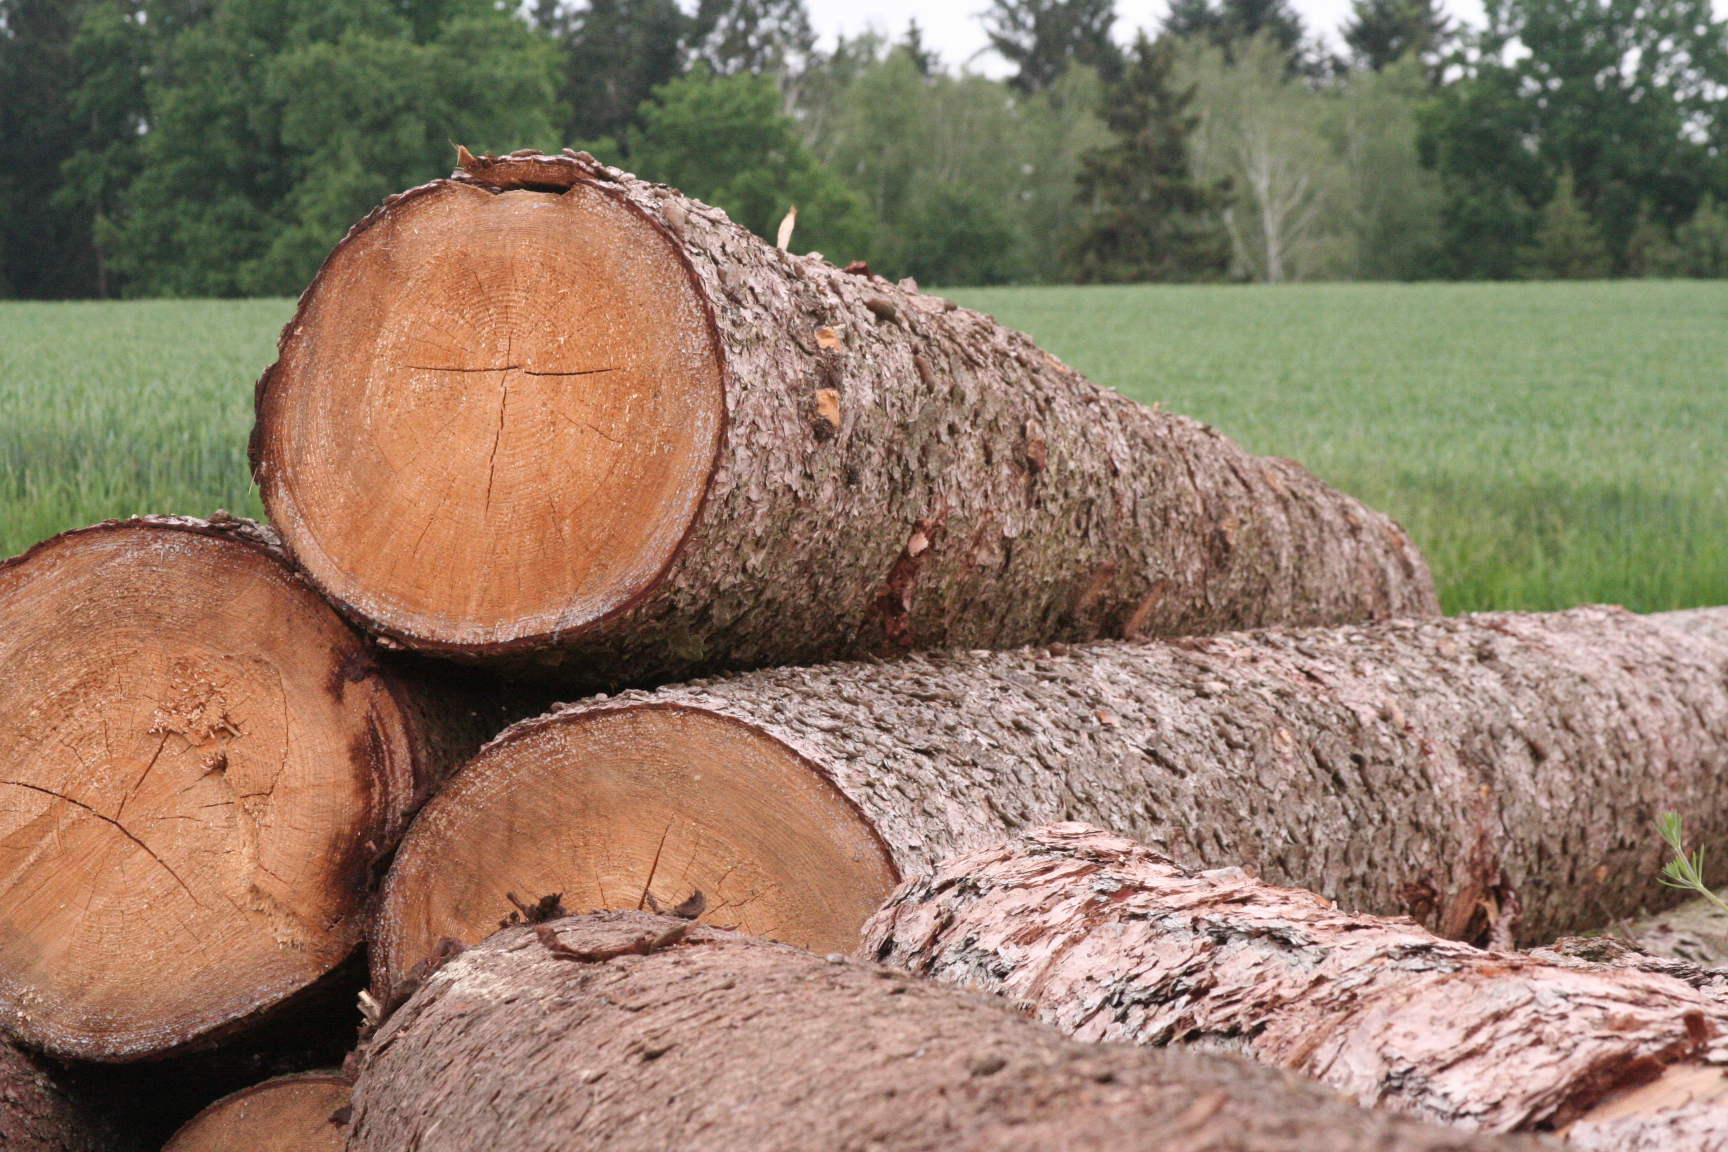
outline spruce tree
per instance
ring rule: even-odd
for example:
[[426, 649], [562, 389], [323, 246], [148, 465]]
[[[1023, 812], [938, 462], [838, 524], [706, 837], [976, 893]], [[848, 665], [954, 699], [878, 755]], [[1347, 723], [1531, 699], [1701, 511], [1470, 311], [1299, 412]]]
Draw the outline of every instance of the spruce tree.
[[1072, 64], [1092, 66], [1107, 82], [1120, 76], [1121, 54], [1109, 34], [1115, 19], [1114, 0], [992, 0], [992, 5], [982, 16], [992, 47], [1019, 70], [1007, 82], [1025, 96], [1049, 86]]
[[1263, 32], [1281, 49], [1295, 57], [1301, 48], [1306, 32], [1301, 17], [1287, 0], [1181, 0], [1172, 0], [1163, 22], [1163, 32], [1176, 37], [1203, 40], [1223, 50], [1227, 59], [1233, 59], [1233, 45]]
[[812, 52], [816, 42], [804, 0], [700, 0], [686, 30], [686, 47], [692, 59], [704, 63], [714, 75], [781, 72], [802, 63]]
[[1432, 0], [1352, 0], [1352, 18], [1343, 30], [1343, 38], [1360, 65], [1379, 72], [1405, 55], [1413, 53], [1427, 65], [1431, 75], [1451, 31], [1450, 21]]
[[1526, 257], [1526, 276], [1532, 279], [1594, 279], [1606, 276], [1609, 271], [1609, 259], [1600, 231], [1577, 197], [1572, 173], [1566, 169], [1560, 176], [1554, 196], [1541, 212], [1534, 242]]
[[1231, 247], [1220, 217], [1230, 198], [1227, 183], [1201, 184], [1192, 177], [1186, 141], [1198, 119], [1188, 112], [1195, 91], [1172, 89], [1175, 46], [1166, 37], [1152, 43], [1142, 32], [1133, 47], [1123, 77], [1106, 88], [1103, 115], [1117, 142], [1085, 155], [1078, 175], [1079, 199], [1089, 218], [1069, 257], [1077, 280], [1084, 282], [1184, 281], [1221, 279], [1228, 271]]
[[0, 177], [0, 296], [51, 298], [96, 295], [99, 287], [97, 261], [91, 242], [91, 211], [81, 205], [67, 202], [60, 167], [89, 131], [76, 105], [76, 73], [71, 49], [86, 5], [82, 0], [0, 0], [0, 151], [8, 159]]

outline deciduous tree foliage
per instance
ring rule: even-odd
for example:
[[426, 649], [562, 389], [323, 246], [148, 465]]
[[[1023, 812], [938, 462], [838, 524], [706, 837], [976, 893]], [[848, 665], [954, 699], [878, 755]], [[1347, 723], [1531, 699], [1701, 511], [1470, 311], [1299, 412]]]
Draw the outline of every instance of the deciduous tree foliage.
[[[116, 198], [113, 217], [97, 225], [96, 236], [132, 293], [186, 295], [290, 294], [299, 291], [333, 242], [381, 196], [448, 170], [451, 139], [478, 149], [552, 142], [556, 54], [550, 43], [485, 0], [218, 0], [207, 17], [153, 33], [141, 52], [149, 131], [135, 142], [138, 173]], [[154, 6], [145, 0], [142, 27], [150, 28]]]
[[564, 133], [572, 141], [609, 140], [628, 154], [628, 129], [640, 126], [639, 110], [655, 88], [682, 74], [686, 18], [674, 0], [590, 0], [579, 9], [557, 0], [536, 0], [533, 22], [553, 36], [565, 54], [559, 98], [570, 109]]
[[1489, 0], [1486, 27], [1457, 59], [1463, 78], [1445, 87], [1425, 118], [1424, 157], [1441, 175], [1448, 195], [1443, 215], [1445, 270], [1460, 276], [1510, 277], [1520, 272], [1518, 250], [1534, 240], [1538, 211], [1558, 193], [1561, 172], [1571, 171], [1578, 202], [1600, 230], [1611, 269], [1625, 269], [1629, 239], [1645, 209], [1666, 228], [1678, 227], [1691, 218], [1705, 194], [1728, 178], [1721, 155], [1728, 103], [1728, 24], [1714, 16], [1709, 0]]
[[643, 127], [632, 150], [631, 163], [641, 175], [678, 187], [688, 195], [726, 210], [733, 219], [771, 242], [786, 211], [795, 206], [799, 212], [794, 238], [797, 251], [819, 250], [841, 262], [862, 256], [869, 241], [870, 221], [863, 201], [827, 170], [798, 138], [793, 122], [783, 112], [778, 88], [771, 77], [748, 72], [719, 77], [700, 63], [691, 73], [658, 89], [653, 102], [642, 108]]
[[1229, 204], [1228, 180], [1197, 181], [1192, 174], [1186, 138], [1199, 120], [1190, 110], [1195, 90], [1173, 88], [1175, 46], [1167, 40], [1152, 42], [1142, 33], [1135, 43], [1123, 78], [1107, 87], [1103, 113], [1117, 142], [1084, 156], [1078, 177], [1079, 197], [1087, 212], [1081, 236], [1072, 253], [1075, 274], [1080, 281], [1199, 280], [1221, 278], [1230, 267], [1230, 239], [1218, 214]]

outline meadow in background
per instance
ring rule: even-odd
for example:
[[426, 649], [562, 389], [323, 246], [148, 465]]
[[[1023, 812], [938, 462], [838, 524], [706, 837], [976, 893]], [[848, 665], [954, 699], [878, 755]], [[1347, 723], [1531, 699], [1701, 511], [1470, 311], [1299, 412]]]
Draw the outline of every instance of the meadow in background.
[[[1256, 452], [1290, 457], [1405, 523], [1429, 557], [1447, 611], [1557, 608], [1606, 601], [1640, 611], [1728, 603], [1728, 425], [1721, 402], [1728, 355], [1728, 282], [1647, 280], [1587, 283], [1363, 284], [974, 288], [945, 293], [1024, 331], [1091, 378], [1141, 400], [1208, 421]], [[51, 533], [110, 517], [146, 512], [263, 514], [244, 459], [255, 378], [274, 357], [274, 340], [293, 303], [271, 300], [0, 304], [0, 551], [11, 556]]]

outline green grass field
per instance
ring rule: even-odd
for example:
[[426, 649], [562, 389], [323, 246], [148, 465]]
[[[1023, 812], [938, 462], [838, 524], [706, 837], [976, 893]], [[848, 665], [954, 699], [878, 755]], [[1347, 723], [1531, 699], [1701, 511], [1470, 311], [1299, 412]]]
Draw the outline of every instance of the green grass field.
[[1028, 332], [1079, 370], [1134, 397], [1204, 419], [1259, 453], [1289, 456], [1406, 524], [1431, 561], [1448, 612], [1488, 608], [1548, 609], [1610, 601], [1639, 611], [1728, 603], [1728, 283], [1623, 281], [1604, 283], [1422, 284], [1001, 289], [954, 291], [953, 297]]
[[[1728, 602], [1728, 282], [1622, 282], [1601, 284], [1365, 285], [970, 289], [950, 294], [1017, 327], [1101, 383], [1209, 421], [1258, 452], [1290, 456], [1405, 522], [1430, 557], [1449, 611], [1494, 607], [1543, 609], [1601, 600], [1646, 610]], [[261, 513], [244, 464], [253, 384], [292, 305], [275, 301], [0, 304], [0, 551], [11, 555], [49, 533], [99, 519], [144, 511]]]

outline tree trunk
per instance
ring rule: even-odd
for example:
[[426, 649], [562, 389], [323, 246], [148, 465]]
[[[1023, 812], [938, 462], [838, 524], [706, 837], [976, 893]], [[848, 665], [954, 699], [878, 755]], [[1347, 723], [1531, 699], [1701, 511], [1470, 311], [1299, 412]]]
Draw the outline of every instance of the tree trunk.
[[[1081, 824], [1057, 824], [945, 863], [935, 874], [902, 885], [866, 927], [861, 952], [921, 975], [1008, 997], [1078, 1040], [1219, 1046], [1317, 1079], [1366, 1107], [1392, 1108], [1432, 1120], [1496, 1132], [1597, 1126], [1611, 1111], [1624, 1128], [1632, 1116], [1666, 1129], [1670, 1108], [1628, 1109], [1628, 1096], [1649, 1102], [1652, 1081], [1704, 1077], [1717, 1096], [1728, 1097], [1728, 1003], [1671, 975], [1585, 962], [1556, 953], [1500, 954], [1435, 937], [1408, 920], [1349, 915], [1309, 892], [1266, 885], [1237, 868], [1195, 873], [1118, 836]], [[1716, 1104], [1715, 1140], [1728, 1137], [1728, 1109]], [[1610, 941], [1578, 941], [1579, 946], [1612, 949]], [[1668, 1144], [1672, 1152], [1706, 1145]]]
[[660, 1150], [699, 1152], [870, 1148], [883, 1152], [1088, 1150], [1360, 1150], [1535, 1148], [1508, 1137], [1471, 1136], [1349, 1106], [1318, 1087], [1233, 1059], [1073, 1042], [1003, 1005], [870, 964], [852, 963], [665, 917], [626, 912], [511, 929], [446, 963], [361, 1052], [349, 1152]]
[[1680, 630], [1698, 638], [1728, 648], [1728, 607], [1714, 607], [1656, 613], [1650, 615], [1650, 619]]
[[54, 1081], [46, 1067], [39, 1061], [0, 1036], [0, 1148], [7, 1152], [107, 1152], [111, 1145], [99, 1136], [97, 1127]]
[[826, 952], [853, 948], [859, 926], [900, 878], [929, 873], [944, 859], [1053, 820], [1084, 819], [1138, 838], [1192, 868], [1247, 863], [1270, 881], [1307, 886], [1354, 910], [1412, 914], [1445, 937], [1482, 941], [1545, 940], [1676, 898], [1656, 880], [1665, 851], [1651, 821], [1662, 808], [1682, 809], [1716, 873], [1728, 849], [1728, 652], [1618, 609], [1590, 608], [1548, 615], [1486, 614], [1323, 630], [1252, 633], [1168, 643], [917, 656], [902, 662], [772, 670], [589, 701], [508, 729], [444, 787], [413, 825], [388, 876], [371, 954], [377, 990], [387, 995], [443, 936], [475, 942], [511, 913], [508, 892], [524, 900], [556, 891], [570, 909], [677, 903], [700, 889], [711, 921]]
[[451, 762], [477, 748], [487, 717], [434, 685], [415, 684], [378, 666], [367, 644], [288, 567], [267, 531], [247, 522], [151, 518], [107, 523], [52, 538], [0, 567], [0, 1026], [31, 1046], [65, 1058], [113, 1062], [157, 1055], [228, 1033], [330, 973], [360, 941], [375, 867], [402, 829], [416, 799]]
[[346, 1144], [345, 1109], [349, 1101], [350, 1081], [339, 1074], [323, 1073], [281, 1077], [241, 1090], [210, 1105], [175, 1134], [161, 1152], [342, 1152]]
[[1091, 383], [986, 315], [768, 246], [710, 207], [584, 159], [533, 155], [475, 162], [471, 170], [388, 199], [335, 249], [282, 336], [280, 358], [259, 383], [252, 464], [271, 518], [311, 580], [349, 616], [392, 641], [429, 652], [557, 665], [567, 683], [608, 688], [717, 670], [952, 647], [1004, 647], [1042, 641], [1203, 633], [1268, 624], [1328, 624], [1438, 611], [1424, 560], [1399, 526], [1284, 460], [1253, 457], [1200, 422], [1146, 408]]

